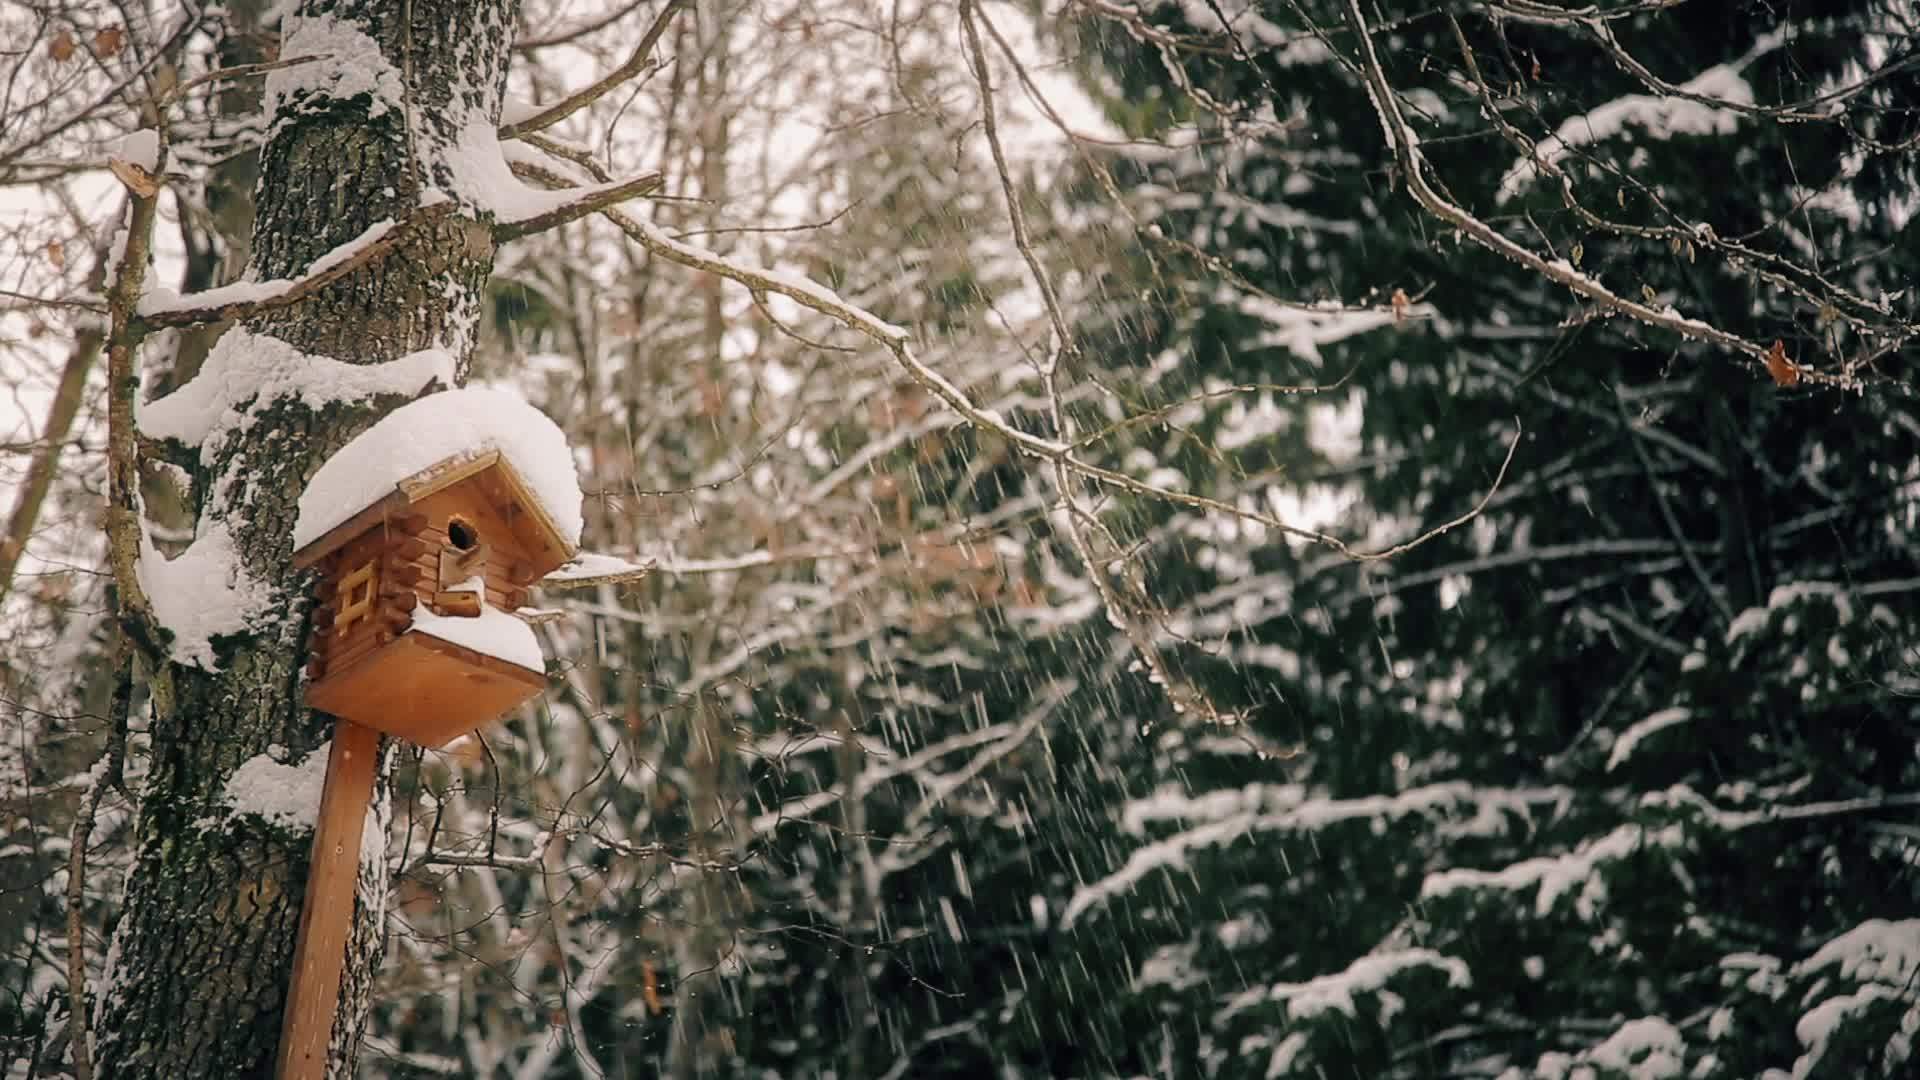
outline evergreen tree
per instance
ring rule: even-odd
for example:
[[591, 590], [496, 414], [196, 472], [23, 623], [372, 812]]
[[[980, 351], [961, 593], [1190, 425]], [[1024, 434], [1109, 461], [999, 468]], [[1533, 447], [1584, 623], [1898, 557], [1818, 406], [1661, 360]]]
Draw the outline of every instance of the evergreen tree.
[[[1151, 790], [1114, 814], [1125, 843], [1070, 908], [1080, 949], [1105, 952], [1117, 932], [1141, 943], [1130, 995], [1138, 1070], [1165, 1059], [1196, 1075], [1761, 1075], [1894, 1075], [1909, 1065], [1917, 879], [1900, 818], [1915, 798], [1912, 626], [1915, 412], [1910, 385], [1914, 81], [1900, 8], [1718, 5], [1576, 18], [1552, 11], [1183, 4], [1139, 14], [1105, 5], [1077, 25], [1124, 121], [1184, 150], [1116, 162], [1146, 251], [1163, 264], [1153, 305], [1113, 304], [1107, 334], [1161, 370], [1168, 399], [1223, 383], [1348, 381], [1298, 414], [1267, 422], [1266, 440], [1320, 456], [1290, 478], [1350, 507], [1336, 528], [1380, 539], [1450, 518], [1493, 490], [1479, 518], [1385, 563], [1360, 563], [1214, 515], [1177, 517], [1158, 530], [1154, 558], [1176, 607], [1165, 626], [1209, 685], [1255, 705], [1244, 748], [1188, 723], [1160, 736]], [[1419, 140], [1411, 156], [1369, 84], [1388, 91]], [[1314, 315], [1277, 301], [1353, 300], [1385, 309]], [[1250, 404], [1186, 418], [1200, 427], [1258, 414]], [[1272, 488], [1202, 475], [1229, 499]], [[1525, 432], [1505, 480], [1494, 483], [1516, 424]]]

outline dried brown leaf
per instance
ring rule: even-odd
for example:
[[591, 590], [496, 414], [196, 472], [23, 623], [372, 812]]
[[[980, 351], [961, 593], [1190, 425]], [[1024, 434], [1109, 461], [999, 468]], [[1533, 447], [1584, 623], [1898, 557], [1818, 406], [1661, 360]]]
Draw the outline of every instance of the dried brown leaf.
[[1797, 384], [1801, 377], [1801, 369], [1787, 356], [1783, 341], [1776, 339], [1765, 356], [1765, 363], [1769, 373], [1778, 386], [1789, 387]]
[[158, 178], [143, 167], [132, 162], [117, 158], [110, 158], [108, 163], [110, 169], [130, 191], [143, 198], [152, 198], [157, 194], [160, 186]]

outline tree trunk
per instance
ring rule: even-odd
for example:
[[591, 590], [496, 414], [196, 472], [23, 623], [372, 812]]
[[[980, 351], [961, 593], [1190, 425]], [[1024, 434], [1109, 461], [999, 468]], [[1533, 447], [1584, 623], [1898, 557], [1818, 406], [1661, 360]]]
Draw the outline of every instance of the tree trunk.
[[[703, 696], [693, 714], [685, 773], [693, 849], [705, 864], [685, 901], [686, 924], [675, 941], [676, 986], [664, 1073], [673, 1080], [691, 1080], [725, 1074], [733, 1054], [735, 1036], [728, 981], [721, 970], [737, 947], [744, 898], [737, 876], [711, 868], [736, 861], [745, 824], [737, 820], [742, 802], [731, 718]], [[728, 4], [695, 8], [696, 52], [704, 60], [694, 80], [698, 100], [707, 111], [699, 136], [700, 194], [709, 201], [705, 225], [716, 230], [724, 225], [717, 208], [726, 200], [729, 117], [725, 104], [730, 87], [729, 36], [736, 9]], [[725, 325], [720, 279], [711, 277], [704, 281], [702, 349], [694, 361], [707, 367], [716, 383], [724, 385], [722, 349]], [[724, 238], [717, 250], [728, 250]]]
[[[239, 634], [214, 638], [216, 672], [175, 657], [167, 662], [175, 692], [156, 696], [150, 781], [142, 796], [137, 855], [96, 1005], [99, 1076], [117, 1079], [264, 1076], [273, 1070], [312, 834], [229, 813], [225, 787], [239, 764], [266, 752], [283, 761], [302, 761], [327, 739], [332, 721], [306, 710], [301, 697], [312, 575], [290, 569], [291, 539], [303, 484], [328, 455], [404, 399], [392, 397], [314, 407], [300, 397], [261, 398], [241, 406], [248, 416], [203, 447], [195, 488], [200, 494], [198, 537], [226, 529], [243, 572], [269, 590], [274, 601]], [[455, 212], [414, 230], [390, 256], [295, 306], [257, 319], [245, 327], [311, 355], [373, 365], [431, 346], [448, 350], [464, 372], [494, 254], [490, 229], [454, 174], [453, 144], [467, 124], [497, 121], [517, 7], [516, 0], [305, 0], [284, 28], [282, 55], [329, 54], [268, 83], [283, 90], [262, 154], [250, 270], [256, 279], [300, 276], [315, 260], [383, 219], [406, 222], [429, 187], [453, 196]], [[380, 843], [361, 864], [356, 916], [332, 1053], [332, 1074], [348, 1075], [371, 1000], [389, 877]], [[369, 70], [384, 72], [376, 87], [406, 87], [400, 102], [361, 92]], [[387, 820], [384, 769], [372, 821], [382, 830]], [[347, 49], [355, 30], [379, 47]]]

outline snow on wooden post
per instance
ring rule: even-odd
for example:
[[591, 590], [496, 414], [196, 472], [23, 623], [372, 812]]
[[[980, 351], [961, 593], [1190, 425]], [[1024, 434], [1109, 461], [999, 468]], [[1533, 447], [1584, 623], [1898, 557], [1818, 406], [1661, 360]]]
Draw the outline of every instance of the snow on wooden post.
[[508, 392], [468, 389], [430, 395], [392, 412], [327, 460], [302, 493], [293, 564], [319, 570], [306, 693], [307, 706], [338, 717], [325, 781], [281, 1042], [279, 1075], [284, 1080], [325, 1076], [361, 857], [361, 837], [375, 779], [380, 734], [436, 748], [535, 697], [546, 687], [541, 654], [531, 627], [511, 613], [525, 604], [527, 587], [575, 555], [581, 527], [579, 486], [565, 437], [545, 416]]

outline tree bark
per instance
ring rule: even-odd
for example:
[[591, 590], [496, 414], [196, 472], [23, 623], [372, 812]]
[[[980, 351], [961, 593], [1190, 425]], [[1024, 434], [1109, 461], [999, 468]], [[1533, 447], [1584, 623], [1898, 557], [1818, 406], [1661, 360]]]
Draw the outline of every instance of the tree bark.
[[[312, 834], [229, 813], [224, 787], [240, 763], [267, 752], [284, 761], [301, 761], [328, 738], [332, 721], [304, 708], [302, 683], [312, 576], [290, 568], [291, 539], [303, 484], [328, 456], [403, 399], [314, 407], [296, 396], [247, 404], [250, 420], [203, 449], [194, 489], [200, 494], [198, 534], [225, 527], [245, 572], [270, 590], [276, 602], [244, 633], [215, 639], [216, 672], [171, 658], [172, 706], [153, 718], [151, 779], [142, 795], [136, 858], [95, 1005], [99, 1075], [120, 1079], [267, 1076], [274, 1067]], [[384, 219], [408, 220], [429, 186], [453, 197], [457, 211], [409, 233], [394, 254], [293, 307], [257, 318], [246, 329], [282, 340], [307, 354], [372, 365], [432, 346], [450, 351], [464, 372], [494, 251], [486, 215], [455, 182], [453, 147], [470, 120], [498, 121], [517, 0], [304, 0], [283, 31], [289, 48], [321, 20], [365, 34], [381, 55], [329, 56], [289, 85], [262, 149], [250, 270], [258, 279], [299, 276], [316, 259]], [[378, 843], [361, 862], [355, 920], [331, 1054], [331, 1075], [350, 1075], [380, 959], [388, 870]], [[328, 79], [324, 69], [383, 61], [397, 73], [405, 94], [399, 108], [366, 93], [342, 98], [354, 81]], [[371, 818], [382, 836], [388, 817], [384, 766]]]
[[63, 371], [26, 478], [19, 490], [4, 535], [0, 535], [0, 603], [8, 596], [19, 563], [39, 521], [41, 509], [50, 489], [77, 414], [84, 400], [87, 378], [101, 352], [105, 334], [91, 326], [79, 332]]

